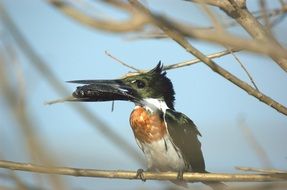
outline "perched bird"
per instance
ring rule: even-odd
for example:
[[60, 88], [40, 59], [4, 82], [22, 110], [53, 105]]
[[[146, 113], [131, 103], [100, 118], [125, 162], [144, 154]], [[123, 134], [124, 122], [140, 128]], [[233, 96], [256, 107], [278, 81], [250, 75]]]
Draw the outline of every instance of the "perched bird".
[[[182, 113], [176, 111], [174, 107], [175, 95], [172, 83], [163, 70], [163, 66], [160, 61], [155, 68], [147, 72], [134, 75], [130, 75], [122, 79], [110, 80], [77, 80], [68, 82], [83, 84], [77, 88], [73, 94], [77, 101], [106, 101], [121, 100], [135, 102], [135, 107], [130, 116], [130, 124], [134, 134], [137, 144], [143, 152], [146, 158], [149, 171], [176, 171], [180, 174], [185, 171], [206, 173], [205, 164], [201, 148], [201, 144], [197, 137], [201, 135], [193, 121]], [[219, 182], [203, 182], [215, 189], [224, 189], [225, 185]], [[172, 182], [182, 185], [186, 183], [182, 181], [178, 180]]]

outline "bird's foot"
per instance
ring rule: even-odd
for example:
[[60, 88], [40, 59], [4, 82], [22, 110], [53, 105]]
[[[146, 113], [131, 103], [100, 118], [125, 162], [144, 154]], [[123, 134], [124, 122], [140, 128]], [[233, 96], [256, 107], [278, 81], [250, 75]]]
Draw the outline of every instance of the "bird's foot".
[[183, 170], [179, 170], [177, 176], [177, 180], [181, 180], [182, 182], [183, 178], [183, 172], [184, 174]]
[[145, 171], [143, 169], [139, 169], [138, 168], [137, 173], [135, 177], [135, 179], [141, 179], [144, 183], [146, 180], [143, 173]]

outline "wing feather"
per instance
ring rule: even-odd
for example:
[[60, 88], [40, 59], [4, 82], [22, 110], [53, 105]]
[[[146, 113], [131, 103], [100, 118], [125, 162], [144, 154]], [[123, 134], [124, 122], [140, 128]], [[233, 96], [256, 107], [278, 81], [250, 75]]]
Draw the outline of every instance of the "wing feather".
[[205, 164], [203, 156], [201, 149], [201, 144], [199, 140], [198, 139], [198, 135], [202, 136], [201, 135], [196, 126], [191, 119], [190, 119], [185, 115], [182, 113], [169, 109], [167, 109], [165, 115], [165, 120], [167, 124], [167, 128], [170, 135], [172, 139], [174, 144], [180, 149], [184, 158], [187, 162], [188, 166], [188, 170], [190, 170], [196, 172], [206, 172], [205, 169]]

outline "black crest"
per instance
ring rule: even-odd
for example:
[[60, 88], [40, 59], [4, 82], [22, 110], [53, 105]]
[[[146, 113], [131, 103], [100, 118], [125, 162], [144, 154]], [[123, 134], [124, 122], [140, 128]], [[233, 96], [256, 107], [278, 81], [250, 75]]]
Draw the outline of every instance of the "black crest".
[[166, 71], [163, 71], [163, 65], [160, 60], [159, 62], [156, 66], [156, 67], [149, 71], [148, 74], [152, 75], [156, 78], [154, 82], [156, 83], [154, 84], [158, 84], [157, 86], [162, 92], [164, 96], [164, 99], [167, 104], [168, 107], [172, 109], [174, 109], [174, 104], [175, 96], [174, 98], [175, 93], [173, 87], [173, 85], [171, 81], [166, 75]]
[[163, 65], [160, 60], [159, 62], [156, 66], [156, 67], [149, 71], [148, 73], [152, 74], [156, 74], [165, 76], [166, 74], [165, 70], [164, 72], [163, 69]]

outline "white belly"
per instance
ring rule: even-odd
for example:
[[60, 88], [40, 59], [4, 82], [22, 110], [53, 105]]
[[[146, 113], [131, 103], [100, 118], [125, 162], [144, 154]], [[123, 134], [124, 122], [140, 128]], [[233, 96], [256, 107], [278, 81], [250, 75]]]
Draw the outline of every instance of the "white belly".
[[147, 159], [149, 169], [156, 169], [160, 171], [177, 171], [184, 170], [185, 167], [185, 163], [182, 156], [180, 152], [172, 143], [170, 138], [166, 135], [163, 139], [150, 143], [141, 143], [137, 140], [138, 144], [144, 153]]

